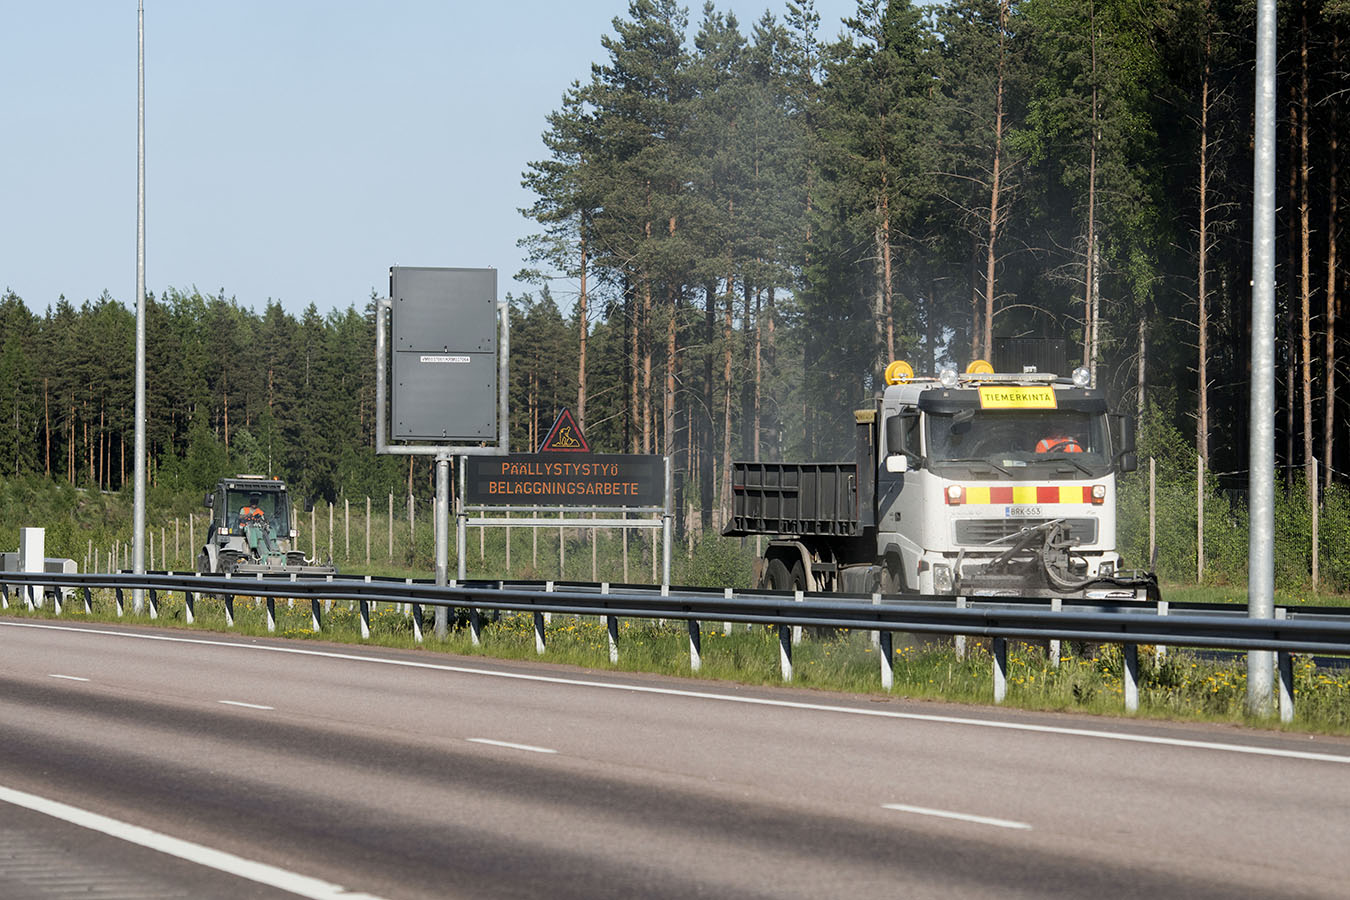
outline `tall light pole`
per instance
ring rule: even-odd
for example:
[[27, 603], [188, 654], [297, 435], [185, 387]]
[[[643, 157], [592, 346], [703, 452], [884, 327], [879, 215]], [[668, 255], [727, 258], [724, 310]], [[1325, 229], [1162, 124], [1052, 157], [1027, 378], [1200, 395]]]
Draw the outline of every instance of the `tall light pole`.
[[[133, 536], [133, 572], [138, 575], [145, 573], [146, 470], [147, 466], [145, 377], [146, 351], [145, 248], [145, 159], [144, 136], [144, 29], [143, 0], [138, 0], [138, 202], [137, 229], [137, 289], [135, 383], [135, 470]], [[138, 589], [133, 592], [133, 609], [138, 616], [144, 608], [144, 590]]]
[[[1270, 619], [1274, 614], [1274, 427], [1275, 191], [1276, 61], [1276, 0], [1258, 0], [1254, 156], [1254, 188], [1249, 469], [1249, 617]], [[1247, 707], [1252, 714], [1266, 716], [1271, 714], [1273, 669], [1270, 651], [1248, 652]]]

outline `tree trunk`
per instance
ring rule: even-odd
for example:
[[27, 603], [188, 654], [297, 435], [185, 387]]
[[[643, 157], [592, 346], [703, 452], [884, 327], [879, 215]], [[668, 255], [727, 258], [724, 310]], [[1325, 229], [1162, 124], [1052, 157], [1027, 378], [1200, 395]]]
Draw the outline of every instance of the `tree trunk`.
[[716, 526], [719, 530], [724, 519], [722, 515], [730, 510], [732, 443], [732, 387], [733, 345], [733, 323], [735, 295], [732, 275], [728, 273], [726, 284], [726, 302], [723, 329], [724, 358], [723, 377], [723, 406], [724, 410], [721, 484], [719, 498], [719, 507]]
[[584, 435], [586, 424], [586, 404], [587, 374], [586, 370], [588, 333], [587, 248], [584, 229], [586, 220], [582, 217], [582, 234], [580, 245], [580, 289], [578, 301], [579, 345], [577, 415], [578, 426]]
[[1092, 386], [1096, 387], [1097, 325], [1094, 313], [1095, 306], [1093, 293], [1096, 280], [1096, 239], [1095, 226], [1096, 170], [1098, 131], [1097, 44], [1095, 20], [1095, 4], [1089, 4], [1092, 91], [1091, 96], [1091, 122], [1089, 140], [1089, 173], [1087, 223], [1085, 258], [1085, 292], [1084, 365], [1089, 369]]
[[[1285, 386], [1285, 482], [1287, 487], [1292, 487], [1295, 461], [1295, 412], [1296, 396], [1294, 383], [1297, 363], [1294, 347], [1294, 332], [1295, 284], [1291, 277], [1285, 312], [1285, 333], [1284, 356], [1286, 377]], [[1288, 195], [1287, 207], [1291, 212], [1289, 220], [1289, 273], [1298, 271], [1299, 235], [1297, 221], [1291, 213], [1298, 207], [1298, 167], [1291, 164], [1289, 168]], [[1297, 100], [1297, 88], [1291, 79], [1289, 94], [1289, 135], [1290, 159], [1295, 159], [1298, 151], [1299, 107]]]
[[715, 408], [714, 397], [714, 363], [716, 323], [716, 282], [705, 284], [704, 336], [703, 409], [701, 420], [706, 420], [705, 426], [700, 429], [700, 453], [699, 480], [702, 528], [706, 530], [712, 527], [714, 502], [714, 433], [712, 415]]
[[663, 410], [664, 453], [673, 457], [675, 453], [675, 402], [676, 380], [677, 336], [679, 313], [679, 294], [672, 285], [668, 290], [668, 300], [669, 312], [666, 339], [666, 368]]
[[1314, 590], [1319, 582], [1319, 550], [1317, 538], [1318, 484], [1314, 454], [1312, 378], [1310, 220], [1309, 193], [1310, 168], [1309, 157], [1309, 89], [1306, 3], [1301, 14], [1300, 68], [1300, 197], [1299, 212], [1301, 248], [1300, 261], [1301, 313], [1301, 375], [1303, 426], [1303, 459], [1308, 506], [1312, 520], [1311, 575]]
[[[1338, 229], [1337, 213], [1338, 195], [1338, 106], [1333, 101], [1330, 105], [1330, 120], [1328, 133], [1330, 165], [1329, 178], [1328, 243], [1325, 348], [1325, 400], [1323, 422], [1323, 484], [1330, 487], [1334, 464], [1335, 378], [1335, 329], [1338, 301], [1336, 289]], [[1333, 38], [1332, 69], [1339, 64], [1339, 33]]]
[[999, 10], [999, 29], [994, 137], [995, 143], [990, 196], [990, 207], [986, 253], [986, 270], [983, 317], [982, 358], [992, 360], [992, 324], [994, 313], [995, 297], [996, 242], [999, 220], [999, 206], [1001, 183], [1001, 155], [1003, 132], [1003, 107], [1006, 49], [1005, 44], [1010, 0], [1001, 0]]
[[1208, 116], [1211, 42], [1208, 19], [1206, 15], [1205, 60], [1202, 82], [1199, 173], [1199, 205], [1198, 286], [1198, 384], [1197, 451], [1202, 462], [1208, 467], [1210, 461], [1208, 431], [1209, 426], [1208, 403], [1208, 307], [1207, 303], [1208, 197]]
[[1138, 336], [1137, 394], [1137, 421], [1142, 423], [1145, 412], [1146, 364], [1147, 354], [1147, 341], [1146, 324], [1142, 316], [1139, 323]]

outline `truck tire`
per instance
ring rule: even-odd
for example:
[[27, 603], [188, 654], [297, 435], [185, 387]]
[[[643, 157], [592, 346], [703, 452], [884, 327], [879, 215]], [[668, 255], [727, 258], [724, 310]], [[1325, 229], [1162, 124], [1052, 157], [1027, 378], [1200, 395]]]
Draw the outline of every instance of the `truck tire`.
[[887, 560], [882, 567], [880, 586], [880, 592], [886, 595], [904, 593], [906, 589], [904, 572], [897, 560]]
[[782, 560], [778, 558], [769, 559], [763, 581], [763, 587], [776, 591], [793, 591], [793, 577]]

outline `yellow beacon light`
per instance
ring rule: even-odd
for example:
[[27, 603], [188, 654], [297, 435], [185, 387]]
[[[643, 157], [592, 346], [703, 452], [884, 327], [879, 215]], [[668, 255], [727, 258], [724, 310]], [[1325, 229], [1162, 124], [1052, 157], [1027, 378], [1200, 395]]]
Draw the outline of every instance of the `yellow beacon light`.
[[897, 360], [890, 363], [885, 370], [884, 377], [885, 383], [889, 385], [896, 385], [908, 382], [914, 378], [914, 371], [910, 364], [904, 361]]
[[991, 363], [983, 359], [976, 359], [969, 364], [966, 370], [966, 374], [979, 375], [989, 375], [994, 374], [994, 368]]

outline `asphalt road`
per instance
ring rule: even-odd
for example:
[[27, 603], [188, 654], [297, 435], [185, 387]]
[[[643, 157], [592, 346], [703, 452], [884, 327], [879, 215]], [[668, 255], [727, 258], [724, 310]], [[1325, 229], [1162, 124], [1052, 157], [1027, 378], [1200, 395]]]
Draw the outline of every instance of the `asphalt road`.
[[1344, 897], [1350, 889], [1350, 742], [1212, 727], [1035, 714], [457, 658], [424, 653], [0, 618], [0, 897], [291, 897], [625, 898], [1032, 897]]

